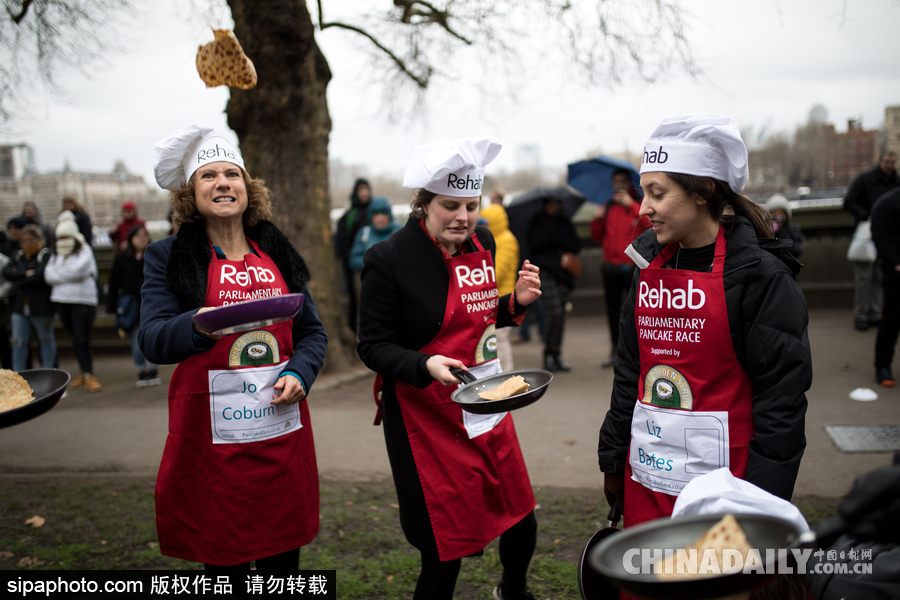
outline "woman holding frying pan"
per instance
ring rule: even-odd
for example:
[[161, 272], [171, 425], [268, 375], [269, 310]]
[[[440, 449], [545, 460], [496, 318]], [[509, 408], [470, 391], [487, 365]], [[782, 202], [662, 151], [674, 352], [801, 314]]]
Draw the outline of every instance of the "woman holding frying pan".
[[[157, 527], [162, 554], [204, 563], [209, 571], [227, 569], [248, 571], [254, 559], [258, 572], [297, 570], [300, 549], [318, 533], [319, 501], [317, 466], [306, 398], [325, 357], [327, 338], [307, 286], [311, 273], [290, 241], [268, 220], [271, 214], [270, 193], [261, 180], [251, 179], [236, 148], [217, 131], [193, 125], [172, 134], [155, 145], [155, 175], [160, 186], [170, 190], [176, 234], [149, 245], [145, 251], [139, 341], [144, 356], [155, 364], [179, 363], [169, 386], [169, 432], [156, 484]], [[295, 318], [226, 335], [216, 334], [240, 323], [224, 323], [212, 328], [195, 324], [194, 315], [246, 300], [281, 296], [303, 292], [305, 301]]]
[[498, 296], [493, 259], [495, 243], [487, 227], [477, 227], [484, 168], [498, 153], [502, 145], [491, 136], [436, 142], [413, 149], [404, 172], [404, 187], [416, 190], [410, 218], [404, 228], [367, 251], [362, 272], [358, 351], [365, 364], [383, 378], [381, 405], [385, 438], [399, 500], [401, 525], [409, 542], [421, 552], [422, 564], [414, 599], [451, 599], [463, 556], [479, 555], [487, 544], [500, 535], [499, 554], [505, 570], [493, 596], [497, 599], [533, 599], [526, 585], [526, 573], [536, 542], [535, 500], [510, 414], [471, 415], [450, 399], [458, 380], [449, 369], [466, 368], [479, 379], [502, 371], [497, 358], [495, 328], [520, 324], [528, 305], [540, 296], [539, 269], [526, 260], [512, 294]]
[[765, 210], [740, 194], [748, 178], [747, 151], [734, 120], [711, 114], [688, 114], [663, 120], [646, 144], [641, 170], [641, 186], [645, 194], [639, 213], [653, 224], [625, 250], [638, 266], [620, 323], [620, 335], [610, 409], [601, 428], [598, 455], [607, 499], [623, 508], [626, 526], [669, 515], [680, 490], [693, 478], [721, 467], [779, 497], [791, 498], [805, 444], [804, 422], [812, 371], [805, 298], [792, 276], [792, 267], [800, 268], [781, 240], [774, 240]]

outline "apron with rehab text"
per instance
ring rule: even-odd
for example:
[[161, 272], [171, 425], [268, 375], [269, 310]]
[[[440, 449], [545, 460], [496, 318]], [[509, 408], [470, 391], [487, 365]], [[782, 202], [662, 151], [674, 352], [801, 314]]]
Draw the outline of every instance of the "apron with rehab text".
[[635, 319], [640, 351], [641, 382], [632, 421], [631, 439], [625, 481], [625, 527], [670, 515], [678, 494], [691, 479], [720, 467], [728, 467], [736, 477], [742, 478], [746, 471], [749, 443], [753, 435], [751, 415], [753, 394], [751, 381], [736, 358], [730, 333], [723, 278], [726, 243], [722, 226], [717, 235], [712, 273], [662, 268], [677, 250], [677, 244], [670, 244], [641, 272], [636, 302]]
[[[233, 565], [283, 552], [308, 544], [318, 532], [319, 502], [318, 476], [307, 400], [288, 406], [271, 404], [273, 387], [293, 352], [292, 320], [224, 337], [210, 350], [180, 362], [172, 377], [169, 390], [169, 432], [158, 475], [156, 489], [157, 526], [161, 552], [171, 556], [216, 565]], [[251, 242], [258, 255], [249, 253], [240, 261], [218, 259], [213, 251], [204, 306], [215, 307], [251, 299], [288, 294], [288, 289], [273, 260]]]
[[[511, 414], [477, 415], [464, 411], [450, 398], [454, 388], [435, 381], [423, 390], [402, 382], [394, 383], [440, 559], [445, 562], [480, 552], [492, 540], [518, 522], [534, 509], [535, 501]], [[475, 377], [480, 378], [501, 372], [496, 350], [495, 326], [499, 299], [491, 256], [473, 234], [472, 239], [479, 251], [452, 257], [446, 262], [451, 276], [442, 329], [421, 351], [430, 355], [442, 355], [461, 360]]]

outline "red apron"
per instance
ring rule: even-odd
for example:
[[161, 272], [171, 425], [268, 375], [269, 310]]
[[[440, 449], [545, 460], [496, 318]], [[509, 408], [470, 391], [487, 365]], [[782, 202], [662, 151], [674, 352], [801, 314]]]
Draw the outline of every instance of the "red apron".
[[735, 476], [744, 477], [747, 464], [749, 443], [753, 435], [751, 413], [753, 398], [752, 383], [736, 358], [730, 333], [723, 279], [726, 241], [721, 226], [717, 235], [712, 273], [662, 268], [677, 250], [677, 244], [668, 245], [640, 275], [635, 314], [640, 352], [642, 389], [634, 410], [628, 463], [626, 467], [624, 523], [626, 527], [671, 514], [677, 496], [690, 479], [721, 467], [728, 467]]
[[[534, 509], [535, 501], [511, 414], [477, 415], [464, 411], [450, 399], [453, 388], [435, 381], [423, 390], [402, 382], [396, 382], [396, 392], [441, 561], [453, 560], [479, 552], [492, 540], [518, 522]], [[442, 355], [461, 360], [477, 378], [502, 371], [496, 353], [495, 326], [499, 300], [492, 258], [473, 234], [472, 239], [479, 251], [446, 258], [450, 281], [442, 329], [421, 351], [431, 355]]]
[[[319, 502], [318, 475], [307, 401], [289, 406], [272, 405], [273, 387], [293, 351], [291, 320], [263, 328], [229, 335], [219, 340], [213, 349], [180, 362], [172, 376], [169, 391], [169, 432], [156, 483], [157, 528], [162, 554], [215, 565], [233, 565], [276, 554], [308, 544], [318, 532]], [[251, 241], [259, 256], [249, 253], [240, 261], [217, 259], [214, 253], [208, 271], [208, 284], [204, 306], [219, 306], [244, 300], [289, 293], [285, 283], [273, 261]]]

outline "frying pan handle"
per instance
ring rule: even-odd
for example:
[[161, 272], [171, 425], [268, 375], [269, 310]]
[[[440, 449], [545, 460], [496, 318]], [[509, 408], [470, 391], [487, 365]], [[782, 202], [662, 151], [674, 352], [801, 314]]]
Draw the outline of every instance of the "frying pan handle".
[[622, 512], [619, 506], [617, 501], [614, 501], [609, 513], [608, 518], [607, 527], [616, 527], [622, 516]]
[[450, 367], [450, 373], [458, 379], [465, 384], [468, 384], [476, 381], [478, 379], [467, 370], [454, 367]]

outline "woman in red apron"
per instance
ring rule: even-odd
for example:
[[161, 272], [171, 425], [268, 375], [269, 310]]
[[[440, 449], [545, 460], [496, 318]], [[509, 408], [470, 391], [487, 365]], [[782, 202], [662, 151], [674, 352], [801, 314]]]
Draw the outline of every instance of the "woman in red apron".
[[[146, 249], [139, 343], [147, 359], [158, 364], [178, 363], [169, 386], [169, 432], [156, 484], [157, 528], [161, 553], [206, 564], [207, 570], [249, 570], [252, 560], [259, 571], [282, 571], [298, 569], [299, 548], [313, 540], [318, 530], [318, 479], [313, 438], [306, 398], [324, 359], [327, 339], [308, 288], [309, 272], [293, 245], [267, 220], [271, 213], [270, 194], [260, 180], [251, 180], [236, 149], [216, 131], [192, 125], [157, 143], [155, 168], [159, 186], [171, 189], [177, 235], [152, 244]], [[219, 306], [291, 293], [306, 294], [301, 312], [291, 320], [227, 335], [215, 335], [192, 324], [193, 315]]]
[[790, 241], [773, 240], [769, 221], [761, 207], [740, 194], [748, 177], [746, 150], [734, 121], [717, 115], [693, 114], [663, 120], [646, 145], [640, 174], [644, 197], [640, 212], [653, 225], [625, 251], [639, 265], [622, 318], [611, 406], [601, 429], [598, 453], [607, 500], [623, 507], [626, 526], [669, 515], [680, 490], [694, 477], [721, 467], [782, 498], [790, 499], [805, 446], [804, 421], [812, 375], [805, 300], [791, 273], [799, 265], [789, 252]]
[[404, 228], [368, 250], [363, 268], [359, 326], [359, 354], [368, 367], [383, 376], [382, 401], [385, 438], [399, 500], [401, 525], [408, 540], [422, 553], [422, 565], [414, 599], [452, 598], [462, 557], [480, 554], [486, 545], [500, 535], [500, 556], [505, 571], [493, 595], [496, 599], [532, 598], [526, 584], [526, 573], [536, 541], [535, 502], [511, 414], [475, 415], [463, 411], [449, 398], [459, 381], [448, 371], [452, 367], [467, 368], [479, 378], [502, 371], [496, 351], [496, 328], [520, 323], [527, 307], [540, 295], [538, 269], [526, 260], [513, 293], [499, 297], [493, 260], [494, 241], [487, 228], [476, 227], [484, 168], [498, 153], [501, 145], [491, 137], [438, 142], [414, 149], [404, 175], [404, 187], [418, 190], [412, 203], [413, 213]]

